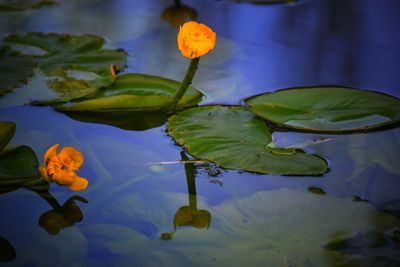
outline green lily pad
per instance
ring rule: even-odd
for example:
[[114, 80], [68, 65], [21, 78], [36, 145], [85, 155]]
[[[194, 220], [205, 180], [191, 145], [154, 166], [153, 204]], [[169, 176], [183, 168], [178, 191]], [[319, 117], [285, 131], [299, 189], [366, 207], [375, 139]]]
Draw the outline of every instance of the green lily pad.
[[251, 111], [265, 119], [277, 124], [292, 128], [303, 130], [335, 133], [355, 131], [363, 131], [393, 124], [400, 122], [400, 100], [394, 97], [380, 93], [369, 91], [340, 87], [313, 87], [309, 88], [299, 88], [287, 89], [255, 96], [245, 100]]
[[0, 10], [1, 12], [8, 11], [23, 11], [31, 9], [36, 9], [55, 5], [59, 4], [55, 1], [51, 0], [1, 0], [0, 3]]
[[[36, 55], [35, 59], [41, 69], [48, 75], [62, 77], [63, 79], [49, 81], [49, 86], [61, 94], [59, 101], [66, 101], [86, 95], [95, 91], [100, 87], [109, 85], [113, 80], [110, 68], [112, 64], [117, 72], [122, 70], [126, 66], [127, 54], [123, 50], [117, 49], [104, 49], [105, 40], [101, 37], [87, 34], [81, 35], [75, 35], [51, 33], [31, 32], [23, 35], [19, 34], [12, 34], [4, 38], [8, 42], [31, 46], [41, 49], [48, 53], [41, 55]], [[76, 79], [70, 72], [72, 71], [81, 72], [91, 74], [92, 79]]]
[[174, 139], [178, 143], [185, 146], [186, 150], [195, 157], [212, 161], [225, 168], [242, 170], [261, 173], [269, 173], [291, 175], [320, 175], [326, 172], [328, 167], [326, 161], [319, 157], [314, 155], [308, 155], [299, 150], [290, 149], [286, 154], [284, 148], [271, 150], [268, 146], [272, 139], [271, 134], [264, 121], [253, 114], [243, 107], [207, 106], [189, 109], [171, 117], [167, 126], [168, 132]]
[[5, 147], [14, 135], [16, 128], [16, 126], [14, 122], [2, 121], [0, 123], [0, 154]]
[[31, 148], [27, 146], [20, 146], [6, 151], [0, 155], [0, 192], [4, 192], [3, 193], [15, 190], [21, 187], [26, 187], [33, 190], [44, 190], [48, 189], [48, 183], [42, 180], [39, 173], [38, 169], [39, 165], [35, 152]]
[[[150, 111], [161, 110], [164, 105], [170, 101], [181, 83], [163, 77], [140, 74], [129, 73], [118, 76], [110, 86], [101, 89], [89, 99], [81, 99], [75, 103], [70, 103], [63, 105], [59, 105], [55, 107], [59, 111], [86, 111], [97, 112], [106, 111], [110, 112], [119, 111]], [[191, 85], [178, 104], [177, 109], [195, 105], [201, 100], [203, 94]]]
[[0, 96], [1, 96], [22, 84], [27, 81], [29, 77], [33, 75], [35, 64], [33, 58], [34, 57], [23, 55], [7, 46], [0, 46], [0, 82], [1, 80], [0, 89]]

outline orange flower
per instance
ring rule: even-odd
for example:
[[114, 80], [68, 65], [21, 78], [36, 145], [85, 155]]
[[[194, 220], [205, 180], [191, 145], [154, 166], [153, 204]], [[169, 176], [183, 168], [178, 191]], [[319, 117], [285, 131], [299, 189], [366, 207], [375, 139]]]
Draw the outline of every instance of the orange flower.
[[180, 28], [177, 39], [179, 49], [182, 53], [182, 55], [190, 59], [200, 57], [208, 53], [214, 49], [216, 41], [216, 33], [211, 30], [208, 26], [192, 21], [190, 21], [183, 24]]
[[65, 147], [57, 154], [57, 150], [60, 144], [55, 144], [46, 151], [44, 158], [45, 167], [41, 166], [40, 171], [44, 180], [48, 182], [55, 182], [61, 185], [65, 185], [70, 189], [75, 191], [79, 191], [85, 189], [88, 185], [88, 180], [84, 178], [77, 175], [76, 172], [81, 166], [84, 160], [83, 155], [79, 151], [74, 148], [69, 146]]

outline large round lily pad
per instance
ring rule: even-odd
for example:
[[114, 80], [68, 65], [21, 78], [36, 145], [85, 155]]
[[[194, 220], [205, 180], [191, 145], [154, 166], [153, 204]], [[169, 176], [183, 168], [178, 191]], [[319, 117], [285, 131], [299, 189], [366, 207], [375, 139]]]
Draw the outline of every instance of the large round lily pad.
[[22, 84], [22, 83], [27, 82], [28, 78], [32, 75], [35, 67], [35, 63], [32, 57], [30, 56], [23, 55], [7, 46], [0, 46], [0, 96], [1, 96]]
[[261, 173], [269, 173], [291, 175], [319, 175], [327, 172], [327, 164], [325, 160], [317, 156], [306, 154], [299, 150], [270, 148], [267, 146], [272, 140], [271, 134], [264, 121], [243, 107], [206, 106], [189, 109], [171, 117], [167, 126], [168, 132], [179, 144], [184, 145], [189, 153], [198, 158], [205, 159], [216, 163], [223, 167]]
[[[100, 89], [96, 94], [84, 99], [63, 105], [56, 106], [56, 109], [62, 111], [79, 111], [102, 112], [106, 111], [110, 112], [121, 111], [152, 111], [162, 109], [171, 99], [181, 83], [176, 81], [161, 77], [148, 75], [130, 73], [118, 76], [110, 86]], [[192, 86], [190, 86], [186, 93], [177, 105], [178, 109], [197, 104], [200, 101], [203, 94]]]
[[400, 122], [400, 100], [394, 97], [380, 93], [370, 91], [340, 87], [313, 87], [311, 88], [299, 88], [287, 89], [255, 96], [245, 100], [251, 111], [264, 118], [274, 123], [288, 127], [297, 129], [313, 131], [338, 133], [343, 132], [367, 130]]

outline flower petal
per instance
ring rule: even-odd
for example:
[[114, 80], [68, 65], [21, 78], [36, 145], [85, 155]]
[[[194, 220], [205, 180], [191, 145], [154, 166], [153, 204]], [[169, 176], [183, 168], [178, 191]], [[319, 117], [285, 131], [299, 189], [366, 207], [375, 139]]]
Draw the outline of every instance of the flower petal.
[[75, 172], [70, 171], [72, 172], [61, 171], [61, 170], [56, 172], [49, 178], [53, 181], [59, 184], [60, 185], [64, 185], [68, 186], [76, 182], [77, 177], [78, 177]]
[[47, 165], [47, 162], [49, 158], [56, 155], [57, 154], [57, 150], [59, 146], [59, 144], [55, 144], [46, 151], [44, 157], [44, 164]]
[[73, 164], [73, 169], [75, 170], [79, 169], [82, 165], [84, 161], [84, 157], [83, 157], [82, 153], [73, 147], [69, 146], [63, 147], [59, 154], [61, 155], [59, 156], [63, 156], [64, 153], [66, 155], [72, 160]]
[[47, 174], [46, 168], [42, 166], [40, 166], [39, 169], [39, 171], [42, 177], [45, 181], [50, 182], [49, 178]]
[[69, 185], [67, 185], [68, 188], [74, 191], [80, 191], [86, 189], [88, 185], [88, 180], [85, 178], [77, 176], [77, 178], [73, 184]]

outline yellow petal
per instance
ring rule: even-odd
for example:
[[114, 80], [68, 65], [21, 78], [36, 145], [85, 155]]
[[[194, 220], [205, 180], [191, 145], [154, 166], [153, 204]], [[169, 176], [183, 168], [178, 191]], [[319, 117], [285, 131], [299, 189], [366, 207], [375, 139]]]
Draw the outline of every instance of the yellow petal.
[[59, 146], [59, 144], [55, 144], [46, 151], [44, 157], [44, 164], [47, 165], [47, 160], [51, 157], [56, 155], [57, 154], [57, 150]]
[[191, 59], [202, 56], [214, 49], [216, 41], [216, 33], [211, 30], [208, 26], [192, 21], [183, 24], [180, 28], [177, 38], [178, 47], [182, 54], [184, 56]]
[[40, 172], [42, 177], [45, 181], [50, 182], [49, 178], [47, 174], [46, 168], [42, 166], [39, 167], [39, 172]]
[[83, 157], [82, 153], [73, 147], [69, 146], [67, 146], [62, 149], [59, 154], [61, 156], [66, 155], [72, 160], [73, 164], [73, 168], [76, 170], [80, 168], [84, 161], [84, 157]]
[[66, 186], [70, 189], [74, 191], [80, 191], [86, 189], [88, 185], [88, 180], [85, 178], [77, 176], [77, 178], [73, 184]]
[[60, 170], [60, 171], [55, 172], [51, 177], [51, 180], [59, 184], [59, 185], [63, 185], [68, 186], [76, 182], [77, 177], [79, 177], [74, 173], [76, 172], [68, 172]]

